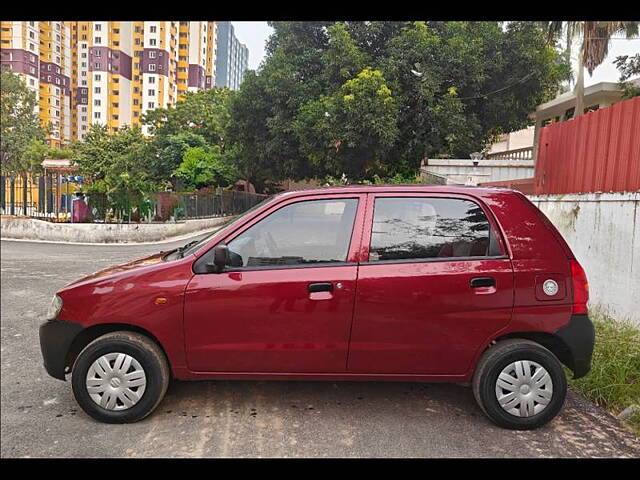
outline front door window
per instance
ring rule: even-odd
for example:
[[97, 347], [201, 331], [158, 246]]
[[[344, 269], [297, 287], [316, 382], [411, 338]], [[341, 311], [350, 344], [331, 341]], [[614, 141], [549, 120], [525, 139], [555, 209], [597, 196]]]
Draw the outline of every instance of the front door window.
[[288, 205], [278, 210], [240, 234], [228, 243], [231, 265], [237, 267], [256, 267], [290, 265], [306, 265], [341, 262], [346, 261], [358, 200], [354, 199], [333, 199], [300, 202]]

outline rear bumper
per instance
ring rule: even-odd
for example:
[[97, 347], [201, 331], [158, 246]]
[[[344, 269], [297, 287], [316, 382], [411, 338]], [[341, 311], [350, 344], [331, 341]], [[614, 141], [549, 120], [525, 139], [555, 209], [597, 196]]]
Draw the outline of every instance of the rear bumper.
[[82, 325], [76, 323], [57, 320], [50, 320], [41, 325], [39, 331], [41, 351], [43, 356], [44, 366], [48, 374], [57, 379], [65, 380], [65, 369], [66, 358], [73, 341], [81, 330], [83, 329]]
[[595, 329], [587, 314], [572, 315], [569, 324], [557, 331], [556, 334], [564, 343], [568, 350], [567, 366], [574, 372], [574, 379], [583, 377], [590, 371], [592, 354], [595, 342]]

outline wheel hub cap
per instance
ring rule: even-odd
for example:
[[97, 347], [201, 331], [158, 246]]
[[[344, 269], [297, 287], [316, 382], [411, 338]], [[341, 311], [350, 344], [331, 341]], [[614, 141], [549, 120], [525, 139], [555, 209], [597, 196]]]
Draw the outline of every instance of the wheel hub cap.
[[533, 361], [522, 360], [514, 362], [506, 366], [499, 375], [496, 384], [496, 397], [501, 407], [510, 414], [519, 417], [530, 417], [543, 411], [551, 401], [553, 394], [553, 383], [551, 377], [544, 367]]
[[146, 374], [140, 363], [134, 358], [124, 353], [114, 352], [99, 357], [89, 368], [86, 378], [86, 388], [91, 398], [95, 403], [108, 410], [125, 410], [137, 404], [144, 393], [146, 386]]

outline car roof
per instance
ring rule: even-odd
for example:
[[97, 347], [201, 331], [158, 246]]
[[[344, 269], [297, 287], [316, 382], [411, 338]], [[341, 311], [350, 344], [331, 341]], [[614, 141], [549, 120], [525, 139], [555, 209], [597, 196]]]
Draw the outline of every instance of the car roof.
[[277, 197], [287, 197], [305, 195], [349, 194], [352, 193], [402, 193], [406, 192], [427, 193], [444, 193], [465, 194], [477, 197], [483, 197], [498, 193], [509, 192], [515, 192], [514, 190], [503, 188], [470, 186], [462, 185], [434, 185], [406, 184], [402, 185], [394, 184], [392, 185], [354, 185], [331, 187], [323, 187], [310, 189], [294, 190], [279, 193]]

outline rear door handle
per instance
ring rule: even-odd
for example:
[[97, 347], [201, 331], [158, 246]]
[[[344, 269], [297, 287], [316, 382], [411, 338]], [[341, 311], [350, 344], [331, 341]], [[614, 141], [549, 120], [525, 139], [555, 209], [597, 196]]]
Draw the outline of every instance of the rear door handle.
[[471, 279], [470, 284], [472, 288], [488, 287], [495, 286], [496, 282], [495, 283], [495, 278], [491, 277], [476, 277]]
[[310, 283], [308, 286], [308, 291], [309, 293], [320, 292], [331, 292], [333, 289], [333, 284], [329, 282], [324, 282], [326, 283]]

